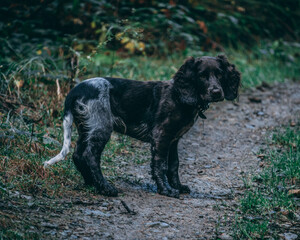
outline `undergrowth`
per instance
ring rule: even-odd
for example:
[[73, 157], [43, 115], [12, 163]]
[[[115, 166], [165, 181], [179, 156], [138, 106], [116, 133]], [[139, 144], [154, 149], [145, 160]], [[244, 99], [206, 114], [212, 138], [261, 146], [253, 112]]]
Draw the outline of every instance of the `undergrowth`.
[[299, 208], [300, 180], [300, 124], [292, 128], [290, 127], [284, 130], [280, 129], [274, 132], [273, 135], [270, 150], [259, 155], [262, 160], [261, 166], [265, 166], [262, 172], [254, 175], [251, 179], [247, 181], [245, 194], [240, 201], [236, 216], [235, 229], [235, 239], [279, 239], [281, 235], [287, 232], [297, 234], [299, 229], [295, 223], [299, 220], [296, 212]]

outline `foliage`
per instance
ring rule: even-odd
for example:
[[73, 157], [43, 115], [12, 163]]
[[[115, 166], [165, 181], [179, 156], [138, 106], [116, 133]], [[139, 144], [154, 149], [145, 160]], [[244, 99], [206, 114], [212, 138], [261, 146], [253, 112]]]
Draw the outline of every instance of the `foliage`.
[[271, 149], [265, 155], [261, 154], [265, 167], [261, 173], [253, 176], [251, 181], [247, 183], [247, 189], [244, 196], [240, 202], [239, 209], [236, 216], [236, 228], [235, 237], [238, 239], [261, 239], [273, 237], [277, 239], [282, 228], [280, 226], [285, 222], [291, 222], [295, 220], [295, 213], [297, 209], [297, 205], [293, 197], [293, 190], [299, 190], [300, 184], [300, 156], [299, 152], [300, 146], [300, 125], [293, 128], [287, 128], [285, 131], [279, 130], [273, 134], [273, 143], [276, 149]]
[[[299, 61], [299, 44], [287, 41], [297, 41], [299, 34], [297, 12], [299, 2], [276, 0], [258, 1], [254, 0], [222, 1], [200, 1], [190, 0], [185, 2], [175, 1], [164, 2], [160, 1], [141, 1], [69, 0], [27, 1], [16, 0], [14, 1], [3, 1], [0, 5], [0, 93], [7, 94], [16, 89], [19, 95], [21, 89], [38, 85], [42, 88], [49, 85], [53, 89], [58, 82], [66, 91], [83, 77], [99, 75], [104, 76], [134, 77], [138, 79], [169, 79], [186, 56], [191, 55], [198, 56], [215, 54], [221, 50], [229, 55], [242, 71], [245, 86], [251, 86], [270, 79], [294, 78], [300, 72], [296, 66]], [[156, 66], [151, 66], [153, 62], [159, 62], [157, 58], [166, 63], [162, 70], [155, 72]], [[149, 62], [149, 56], [154, 56], [154, 60]], [[261, 40], [268, 37], [268, 41]], [[231, 50], [234, 45], [235, 51]]]
[[272, 40], [283, 39], [296, 42], [299, 38], [299, 2], [291, 0], [269, 0], [261, 1], [253, 0], [249, 1], [243, 0], [232, 1], [226, 0], [203, 1], [191, 0], [185, 2], [172, 0], [168, 2], [162, 1], [139, 1], [135, 0], [125, 1], [87, 0], [83, 1], [75, 0], [55, 0], [43, 1], [39, 0], [29, 1], [15, 0], [2, 2], [0, 8], [0, 30], [2, 37], [0, 49], [5, 58], [12, 55], [14, 59], [28, 55], [31, 50], [30, 45], [42, 50], [45, 45], [53, 54], [53, 46], [63, 48], [71, 46], [74, 50], [90, 52], [99, 45], [107, 45], [109, 49], [138, 54], [145, 52], [149, 54], [164, 55], [172, 51], [183, 51], [188, 46], [193, 47], [197, 50], [218, 49], [224, 49], [224, 46], [252, 45], [259, 39], [267, 38]]

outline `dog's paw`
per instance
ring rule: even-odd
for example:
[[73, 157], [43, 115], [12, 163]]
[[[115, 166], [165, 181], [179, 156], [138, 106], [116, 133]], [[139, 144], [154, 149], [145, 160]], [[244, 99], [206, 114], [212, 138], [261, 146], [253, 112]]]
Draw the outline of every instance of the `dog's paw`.
[[179, 190], [171, 188], [167, 189], [164, 189], [160, 191], [159, 190], [159, 194], [164, 195], [169, 197], [178, 198], [179, 198], [180, 194], [179, 196], [180, 193]]
[[106, 184], [102, 186], [100, 190], [99, 188], [100, 195], [101, 194], [105, 196], [116, 197], [118, 196], [118, 191], [113, 185], [109, 184]]
[[190, 188], [186, 185], [181, 185], [179, 188], [179, 192], [183, 194], [186, 194], [184, 193], [189, 194], [191, 192]]

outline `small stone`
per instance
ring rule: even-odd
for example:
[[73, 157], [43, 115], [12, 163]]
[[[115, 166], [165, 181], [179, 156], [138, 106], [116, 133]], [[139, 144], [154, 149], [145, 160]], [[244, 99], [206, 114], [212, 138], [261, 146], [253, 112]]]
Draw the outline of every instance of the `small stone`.
[[165, 228], [169, 227], [169, 224], [165, 223], [166, 222], [162, 222], [156, 221], [158, 222], [152, 222], [146, 223], [146, 226], [149, 227], [160, 227]]
[[165, 223], [166, 222], [161, 222], [160, 225], [161, 227], [165, 228], [169, 227], [169, 224]]
[[32, 207], [35, 203], [31, 201], [26, 204], [30, 207]]
[[160, 225], [160, 222], [150, 222], [145, 224], [147, 225], [145, 226], [150, 227], [155, 227]]
[[211, 165], [204, 165], [204, 168], [207, 169], [213, 168], [213, 166]]
[[285, 240], [294, 240], [298, 238], [298, 235], [297, 235], [293, 233], [286, 233], [278, 235], [280, 236]]
[[31, 200], [32, 198], [32, 196], [24, 195], [20, 195], [20, 197], [26, 199], [27, 200]]
[[248, 129], [255, 129], [255, 126], [249, 124], [245, 124], [245, 127]]
[[229, 235], [225, 233], [222, 233], [219, 237], [219, 239], [224, 240], [232, 240], [233, 238]]
[[57, 224], [55, 224], [43, 222], [41, 224], [42, 227], [53, 228], [54, 229], [59, 227], [59, 225]]
[[258, 111], [257, 114], [259, 116], [263, 116], [264, 114], [264, 112], [260, 111]]
[[106, 213], [105, 213], [99, 210], [95, 210], [85, 209], [84, 212], [86, 215], [98, 216], [103, 217], [110, 217], [111, 215], [112, 214]]

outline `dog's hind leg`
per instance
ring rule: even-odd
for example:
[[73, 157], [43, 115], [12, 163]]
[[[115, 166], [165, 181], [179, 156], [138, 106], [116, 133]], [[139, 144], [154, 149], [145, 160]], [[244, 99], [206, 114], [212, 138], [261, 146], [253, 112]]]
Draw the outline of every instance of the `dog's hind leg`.
[[101, 154], [110, 138], [113, 128], [113, 124], [109, 98], [109, 83], [102, 79], [93, 79], [86, 82], [89, 87], [96, 88], [98, 92], [98, 97], [90, 99], [87, 97], [77, 100], [74, 107], [77, 128], [80, 136], [77, 145], [73, 158], [75, 164], [77, 168], [81, 173], [84, 179], [86, 184], [91, 185], [92, 183], [101, 194], [109, 196], [117, 196], [117, 191], [114, 186], [110, 185], [103, 176], [101, 171], [100, 164]]
[[85, 160], [82, 156], [82, 154], [84, 151], [86, 147], [86, 143], [84, 140], [85, 138], [86, 137], [81, 134], [80, 134], [73, 156], [73, 160], [75, 165], [77, 169], [81, 174], [82, 175], [86, 185], [92, 186], [93, 185], [93, 181], [90, 169]]
[[101, 130], [97, 130], [93, 132], [86, 143], [84, 143], [84, 148], [81, 159], [85, 162], [84, 166], [85, 170], [81, 172], [85, 179], [85, 181], [88, 185], [91, 181], [99, 192], [101, 194], [108, 196], [117, 196], [118, 192], [116, 188], [113, 185], [109, 184], [103, 176], [100, 166], [100, 160], [102, 152], [106, 144], [109, 140], [110, 136], [112, 132], [112, 128], [108, 129], [105, 129], [105, 131]]
[[178, 140], [171, 144], [169, 151], [168, 162], [168, 168], [167, 173], [168, 181], [171, 187], [172, 187], [179, 190], [181, 194], [182, 193], [190, 193], [190, 189], [188, 186], [184, 185], [181, 184], [178, 173], [179, 165], [178, 151], [177, 148], [178, 144]]

